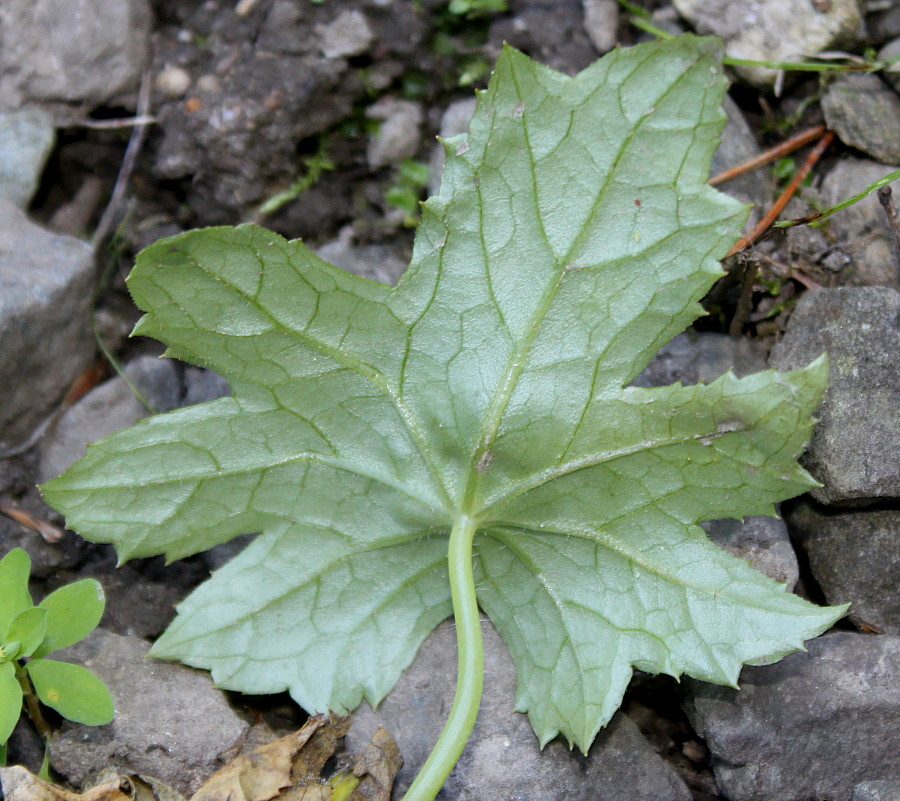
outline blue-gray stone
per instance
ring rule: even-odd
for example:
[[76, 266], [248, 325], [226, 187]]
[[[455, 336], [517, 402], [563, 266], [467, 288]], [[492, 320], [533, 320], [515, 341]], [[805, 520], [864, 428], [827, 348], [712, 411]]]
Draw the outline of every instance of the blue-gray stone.
[[12, 111], [0, 112], [0, 198], [6, 198], [21, 208], [27, 207], [38, 185], [46, 160], [54, 146], [55, 132], [50, 115], [39, 107], [34, 106]]

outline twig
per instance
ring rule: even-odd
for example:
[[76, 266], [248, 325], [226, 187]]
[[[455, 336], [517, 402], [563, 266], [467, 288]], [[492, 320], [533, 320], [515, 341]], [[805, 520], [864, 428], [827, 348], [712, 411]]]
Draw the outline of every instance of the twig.
[[59, 542], [65, 533], [57, 527], [48, 522], [41, 519], [22, 509], [12, 506], [0, 503], [0, 513], [14, 520], [24, 527], [37, 532], [46, 542], [50, 543]]
[[832, 131], [827, 131], [810, 153], [787, 187], [782, 193], [771, 208], [750, 233], [743, 236], [731, 249], [725, 257], [731, 256], [756, 242], [774, 223], [781, 212], [796, 192], [800, 185], [831, 143], [835, 136]]
[[90, 119], [86, 119], [76, 124], [76, 127], [81, 127], [100, 130], [115, 129], [149, 125], [158, 122], [157, 117], [147, 114], [127, 118], [105, 119], [100, 120]]
[[779, 278], [795, 280], [800, 283], [808, 289], [819, 289], [823, 288], [821, 284], [810, 278], [798, 268], [793, 268], [777, 260], [766, 254], [759, 251], [755, 251], [757, 257], [771, 266], [775, 275]]
[[767, 150], [755, 157], [743, 163], [719, 173], [708, 181], [709, 186], [714, 186], [730, 180], [784, 156], [796, 150], [826, 133], [826, 126], [822, 124], [806, 130]]
[[877, 190], [877, 197], [886, 214], [889, 225], [892, 235], [892, 249], [895, 259], [895, 264], [898, 270], [898, 276], [900, 276], [900, 220], [892, 195], [892, 190], [889, 185], [885, 185]]
[[[111, 197], [91, 238], [92, 249], [96, 252], [116, 223], [131, 175], [134, 169], [138, 155], [145, 139], [147, 124], [141, 124], [134, 127], [127, 146]], [[151, 93], [151, 75], [149, 70], [143, 74], [139, 90], [136, 112], [136, 118], [148, 117]]]
[[19, 662], [14, 662], [15, 676], [20, 686], [28, 715], [45, 745], [49, 745], [52, 731], [43, 714], [34, 691], [32, 683], [24, 668], [19, 666]]
[[872, 192], [900, 178], [900, 169], [876, 180], [859, 193], [828, 208], [810, 215], [801, 218], [777, 221], [773, 226], [777, 228], [784, 228], [802, 224], [807, 224], [825, 219], [833, 214], [857, 203], [868, 196]]
[[795, 269], [790, 275], [790, 278], [799, 282], [807, 289], [822, 289], [823, 285], [810, 278], [800, 271]]

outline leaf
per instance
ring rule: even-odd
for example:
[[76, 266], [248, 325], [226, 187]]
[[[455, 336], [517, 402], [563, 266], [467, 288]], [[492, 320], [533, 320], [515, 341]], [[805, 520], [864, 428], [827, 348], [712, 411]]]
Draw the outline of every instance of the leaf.
[[13, 662], [0, 662], [0, 744], [5, 744], [13, 732], [21, 714], [22, 709], [23, 693], [15, 674], [15, 668]]
[[28, 582], [30, 575], [31, 560], [27, 553], [22, 548], [14, 548], [5, 555], [0, 561], [0, 645], [6, 638], [11, 624], [18, 614], [33, 605], [28, 588]]
[[378, 727], [373, 735], [365, 750], [354, 762], [353, 775], [362, 780], [350, 796], [350, 801], [390, 801], [394, 780], [403, 764], [403, 760], [397, 745], [386, 729]]
[[48, 659], [35, 659], [26, 663], [25, 667], [41, 702], [57, 711], [64, 717], [72, 721], [89, 725], [102, 725], [110, 722], [114, 715], [114, 705], [112, 697], [103, 682], [82, 666]]
[[[313, 760], [318, 768], [313, 771], [303, 771], [304, 776], [314, 776], [315, 783], [319, 783], [319, 774], [327, 760], [334, 755], [339, 738], [344, 736], [349, 728], [349, 718], [340, 719], [337, 729], [323, 718], [314, 716], [300, 730], [256, 749], [250, 754], [238, 756], [208, 779], [192, 797], [190, 801], [267, 801], [278, 796], [283, 789], [294, 786], [293, 780], [295, 761], [306, 758], [311, 751], [317, 753]], [[326, 742], [321, 741], [324, 732]]]
[[40, 645], [44, 638], [47, 622], [47, 613], [41, 609], [33, 607], [23, 611], [15, 618], [10, 627], [7, 636], [7, 643], [18, 642], [19, 648], [15, 658], [30, 657]]
[[96, 628], [104, 611], [105, 597], [101, 584], [93, 579], [85, 579], [61, 587], [50, 594], [37, 606], [47, 613], [47, 631], [42, 646], [34, 653], [37, 658], [80, 641]]
[[[339, 772], [328, 784], [322, 772], [327, 762], [334, 756], [341, 739], [349, 729], [349, 718], [332, 720], [316, 717], [310, 719], [299, 731], [236, 757], [209, 778], [191, 797], [190, 801], [327, 801], [333, 800], [332, 785], [335, 778], [347, 776]], [[115, 768], [102, 770], [95, 785], [78, 794], [43, 781], [22, 767], [0, 768], [0, 797], [10, 801], [120, 801], [150, 799], [161, 801], [186, 801], [182, 795], [158, 779], [137, 774], [119, 774]], [[357, 786], [349, 801], [389, 801], [393, 780], [402, 762], [394, 740], [382, 729], [378, 729], [364, 752], [354, 760], [354, 775], [362, 780], [351, 780]]]
[[161, 801], [184, 801], [183, 796], [157, 780], [132, 774], [128, 775], [115, 773], [115, 770], [101, 773], [112, 773], [100, 782], [81, 793], [72, 792], [42, 779], [20, 766], [15, 766], [10, 768], [0, 768], [0, 787], [5, 801], [143, 801], [150, 799]]
[[377, 731], [363, 753], [355, 759], [352, 775], [338, 773], [325, 783], [325, 766], [334, 756], [342, 739], [350, 729], [350, 717], [328, 719], [322, 716], [311, 717], [299, 731], [254, 749], [251, 753], [238, 756], [216, 773], [191, 797], [191, 801], [267, 801], [281, 799], [289, 801], [330, 801], [335, 798], [332, 789], [338, 779], [348, 780], [354, 791], [348, 796], [351, 801], [389, 801], [394, 779], [402, 763], [395, 742], [382, 728]]
[[[451, 612], [448, 555], [456, 598], [470, 592], [473, 551], [479, 603], [497, 624], [518, 665], [518, 710], [528, 713], [542, 744], [560, 732], [584, 751], [619, 704], [633, 667], [733, 684], [742, 663], [777, 658], [828, 627], [844, 609], [814, 607], [711, 543], [697, 523], [718, 518], [775, 513], [772, 504], [814, 485], [797, 463], [828, 375], [824, 359], [792, 373], [766, 372], [740, 380], [729, 374], [710, 385], [648, 389], [627, 386], [659, 348], [703, 312], [698, 302], [722, 273], [717, 262], [738, 234], [747, 209], [704, 184], [725, 117], [720, 107], [725, 85], [717, 42], [689, 36], [615, 51], [574, 78], [559, 74], [506, 47], [478, 104], [469, 135], [446, 141], [447, 161], [441, 193], [424, 204], [410, 268], [394, 289], [350, 275], [323, 262], [304, 246], [255, 227], [213, 228], [164, 239], [142, 252], [128, 286], [145, 315], [135, 332], [166, 342], [169, 355], [216, 370], [230, 381], [235, 396], [152, 418], [91, 446], [86, 457], [44, 488], [46, 499], [90, 540], [115, 543], [121, 559], [163, 553], [175, 560], [250, 531], [262, 535], [188, 598], [152, 653], [209, 669], [220, 686], [252, 693], [289, 691], [308, 711], [343, 710], [383, 698], [433, 626]], [[474, 602], [460, 614], [471, 625]]]

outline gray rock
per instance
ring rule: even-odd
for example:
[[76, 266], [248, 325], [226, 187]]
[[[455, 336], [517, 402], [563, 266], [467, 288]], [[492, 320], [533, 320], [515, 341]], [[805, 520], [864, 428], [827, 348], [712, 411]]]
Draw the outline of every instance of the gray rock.
[[885, 44], [890, 40], [900, 37], [900, 7], [893, 2], [886, 2], [879, 7], [877, 3], [871, 6], [866, 16], [867, 40], [876, 46]]
[[810, 641], [807, 653], [793, 653], [774, 665], [743, 668], [740, 691], [689, 681], [688, 715], [698, 732], [704, 737], [713, 756], [712, 767], [722, 793], [731, 801], [794, 801], [798, 799], [825, 798], [835, 801], [850, 801], [853, 789], [860, 781], [888, 779], [900, 775], [900, 728], [896, 725], [900, 710], [900, 637], [837, 632]]
[[147, 62], [151, 19], [148, 0], [121, 0], [112, 4], [102, 0], [5, 0], [0, 6], [0, 109], [17, 108], [27, 101], [52, 104], [61, 119], [83, 112], [83, 108], [67, 111], [66, 104], [93, 107], [135, 87]]
[[36, 189], [45, 164], [55, 142], [55, 131], [49, 114], [41, 108], [32, 106], [15, 111], [0, 112], [0, 198], [6, 198], [21, 208], [26, 208]]
[[[498, 633], [488, 621], [483, 621], [485, 664], [485, 688], [477, 724], [461, 758], [437, 797], [438, 801], [498, 798], [520, 801], [631, 801], [641, 799], [688, 801], [692, 796], [685, 785], [651, 748], [632, 721], [619, 712], [597, 738], [587, 757], [571, 751], [557, 739], [541, 750], [525, 715], [515, 713], [515, 676], [513, 663]], [[455, 628], [446, 621], [424, 642], [414, 662], [376, 713], [365, 703], [354, 715], [353, 725], [346, 741], [350, 753], [361, 748], [379, 725], [387, 728], [396, 739], [405, 760], [394, 789], [394, 798], [400, 798], [420, 768], [441, 729], [454, 694], [456, 663]]]
[[423, 113], [420, 105], [411, 101], [392, 98], [383, 98], [368, 108], [365, 113], [368, 118], [380, 121], [378, 132], [371, 136], [367, 150], [367, 161], [373, 169], [396, 164], [405, 159], [414, 156], [420, 144]]
[[784, 521], [778, 518], [761, 516], [753, 516], [740, 520], [727, 519], [700, 523], [712, 540], [731, 554], [749, 562], [754, 568], [778, 582], [786, 584], [792, 591], [799, 579], [799, 566]]
[[887, 780], [883, 781], [869, 781], [863, 782], [855, 786], [852, 794], [851, 801], [900, 801], [900, 780]]
[[[808, 0], [673, 0], [674, 6], [700, 34], [711, 34], [724, 38], [727, 56], [736, 58], [764, 61], [798, 61], [822, 51], [852, 46], [862, 35], [862, 20], [859, 4], [854, 0], [831, 0], [826, 4], [813, 3]], [[779, 74], [774, 70], [752, 67], [736, 67], [737, 71], [748, 81], [762, 87], [772, 85]]]
[[[728, 117], [719, 145], [713, 157], [710, 172], [711, 176], [750, 160], [761, 153], [753, 133], [736, 103], [726, 96], [723, 105]], [[775, 182], [771, 170], [754, 170], [720, 185], [718, 189], [744, 202], [759, 207], [769, 205], [775, 193]], [[748, 225], [752, 225], [760, 213], [755, 210], [748, 221]]]
[[853, 73], [836, 77], [828, 87], [821, 101], [822, 108], [827, 124], [845, 144], [863, 151], [883, 163], [892, 164], [900, 162], [900, 98], [874, 74]]
[[830, 355], [831, 375], [822, 405], [817, 414], [819, 420], [804, 461], [813, 476], [825, 486], [811, 490], [813, 497], [825, 504], [858, 504], [886, 498], [900, 498], [900, 377], [895, 358], [900, 349], [900, 292], [886, 287], [846, 287], [810, 291], [804, 294], [790, 320], [783, 340], [772, 350], [771, 362], [778, 370], [786, 370], [805, 366], [824, 351]]
[[[122, 377], [117, 376], [92, 390], [63, 414], [41, 444], [38, 471], [39, 482], [43, 482], [60, 474], [85, 453], [86, 445], [110, 434], [128, 427], [150, 414], [150, 410], [138, 398]], [[181, 387], [177, 369], [173, 360], [155, 358], [147, 356], [135, 360], [126, 366], [124, 374], [156, 412], [169, 411], [177, 407], [181, 396]]]
[[[442, 115], [439, 132], [441, 138], [449, 138], [467, 132], [476, 108], [476, 97], [455, 101], [448, 106]], [[439, 193], [443, 169], [445, 162], [445, 155], [444, 148], [438, 143], [433, 149], [429, 167], [429, 195], [435, 195]]]
[[321, 26], [318, 31], [321, 37], [321, 49], [324, 56], [328, 58], [342, 58], [361, 54], [367, 50], [375, 37], [364, 14], [357, 10], [344, 10], [332, 22]]
[[16, 445], [26, 439], [90, 362], [94, 348], [90, 325], [94, 272], [92, 252], [88, 244], [72, 237], [55, 234], [31, 223], [23, 211], [10, 201], [0, 198], [0, 356], [0, 450]]
[[[848, 264], [841, 272], [847, 284], [859, 286], [872, 285], [891, 286], [900, 290], [900, 275], [885, 212], [874, 193], [827, 219], [826, 225], [832, 242], [838, 242]], [[822, 183], [820, 194], [825, 206], [833, 205], [858, 193], [877, 180], [900, 168], [863, 159], [844, 157], [828, 173]]]
[[619, 21], [619, 4], [614, 0], [581, 0], [584, 12], [584, 28], [591, 42], [598, 53], [602, 55], [614, 48], [617, 42], [617, 32]]
[[[883, 77], [896, 91], [900, 92], [900, 61], [895, 61], [886, 68], [882, 73]], [[900, 38], [891, 41], [882, 48], [878, 53], [878, 59], [884, 61], [895, 59], [900, 55]], [[898, 12], [900, 12], [900, 7], [897, 8]]]
[[[24, 766], [37, 775], [43, 760], [44, 752], [44, 745], [31, 722], [24, 714], [19, 720], [8, 742], [7, 764]], [[0, 790], [9, 798], [3, 769], [0, 769]]]
[[242, 737], [248, 727], [229, 706], [223, 693], [213, 687], [209, 675], [177, 664], [147, 659], [148, 644], [134, 637], [124, 637], [98, 628], [85, 640], [61, 652], [58, 658], [85, 666], [105, 683], [113, 695], [116, 709], [115, 720], [103, 727], [89, 727], [66, 723], [50, 744], [51, 767], [76, 785], [82, 785], [93, 774], [110, 767], [122, 768], [124, 772], [145, 774], [163, 781], [188, 796], [221, 765], [222, 755]]
[[488, 45], [497, 52], [504, 42], [526, 52], [536, 60], [566, 74], [574, 74], [590, 65], [598, 56], [586, 30], [582, 0], [515, 0], [510, 4], [512, 15], [498, 15], [491, 25]]
[[190, 366], [186, 366], [184, 372], [185, 393], [179, 405], [188, 406], [206, 402], [230, 395], [231, 391], [228, 382], [216, 373], [210, 370]]
[[697, 332], [689, 330], [677, 336], [662, 348], [638, 377], [631, 383], [635, 386], [646, 387], [665, 386], [679, 381], [685, 385], [711, 382], [730, 369], [739, 377], [766, 369], [766, 361], [755, 349], [750, 340], [743, 338], [736, 338], [710, 332]]
[[900, 535], [900, 508], [890, 509], [839, 511], [801, 500], [790, 509], [788, 521], [808, 556], [811, 569], [829, 604], [852, 603], [848, 616], [863, 631], [900, 634]]
[[387, 246], [374, 244], [357, 247], [352, 242], [352, 233], [349, 227], [342, 230], [338, 238], [319, 247], [315, 252], [323, 260], [357, 275], [387, 284], [395, 284], [408, 265], [393, 251]]

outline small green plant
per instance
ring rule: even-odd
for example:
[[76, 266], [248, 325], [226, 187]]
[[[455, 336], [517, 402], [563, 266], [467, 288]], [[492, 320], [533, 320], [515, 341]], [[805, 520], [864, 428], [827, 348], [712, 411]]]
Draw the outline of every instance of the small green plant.
[[487, 15], [502, 13], [507, 10], [507, 5], [506, 0], [451, 0], [448, 6], [448, 11], [452, 14], [472, 18]]
[[55, 710], [66, 719], [89, 725], [101, 725], [111, 721], [114, 713], [113, 699], [105, 685], [84, 667], [46, 658], [49, 654], [82, 640], [98, 625], [105, 603], [102, 587], [94, 579], [85, 579], [59, 588], [35, 606], [32, 602], [28, 587], [31, 563], [28, 553], [16, 547], [0, 559], [0, 765], [6, 762], [6, 744], [19, 719], [23, 706], [46, 744], [51, 731], [40, 709], [41, 703]]
[[303, 159], [303, 172], [289, 187], [276, 193], [266, 200], [259, 208], [256, 214], [256, 219], [261, 219], [276, 212], [285, 205], [293, 201], [317, 183], [324, 172], [334, 170], [334, 165], [327, 152], [327, 142], [324, 137], [320, 142], [317, 152]]
[[618, 708], [634, 668], [735, 686], [741, 665], [774, 661], [828, 628], [846, 608], [813, 606], [712, 543], [699, 522], [775, 513], [773, 504], [816, 484], [795, 460], [808, 440], [829, 370], [824, 358], [793, 372], [722, 377], [711, 384], [647, 389], [629, 386], [659, 348], [703, 313], [699, 301], [723, 274], [719, 262], [739, 233], [748, 209], [705, 184], [725, 115], [720, 42], [688, 36], [613, 52], [572, 78], [505, 48], [466, 135], [443, 141], [447, 159], [439, 196], [424, 202], [410, 268], [394, 288], [365, 280], [326, 264], [306, 247], [254, 226], [205, 229], [162, 240], [143, 251], [127, 283], [144, 316], [134, 332], [166, 342], [169, 355], [216, 370], [230, 381], [234, 396], [148, 419], [91, 446], [83, 459], [43, 487], [46, 499], [86, 538], [115, 544], [121, 559], [159, 554], [178, 559], [251, 531], [262, 534], [186, 600], [151, 654], [209, 669], [219, 686], [250, 693], [289, 692], [308, 712], [344, 711], [385, 697], [433, 627], [452, 613], [458, 638], [458, 689], [443, 732], [404, 799], [433, 799], [461, 753], [478, 714], [483, 677], [480, 607], [498, 628], [517, 666], [517, 711], [527, 713], [541, 745], [560, 734], [584, 752]]
[[405, 212], [404, 224], [409, 227], [414, 227], [418, 221], [419, 205], [423, 191], [429, 181], [429, 167], [427, 163], [406, 158], [399, 166], [393, 183], [385, 192], [385, 200], [388, 204]]

